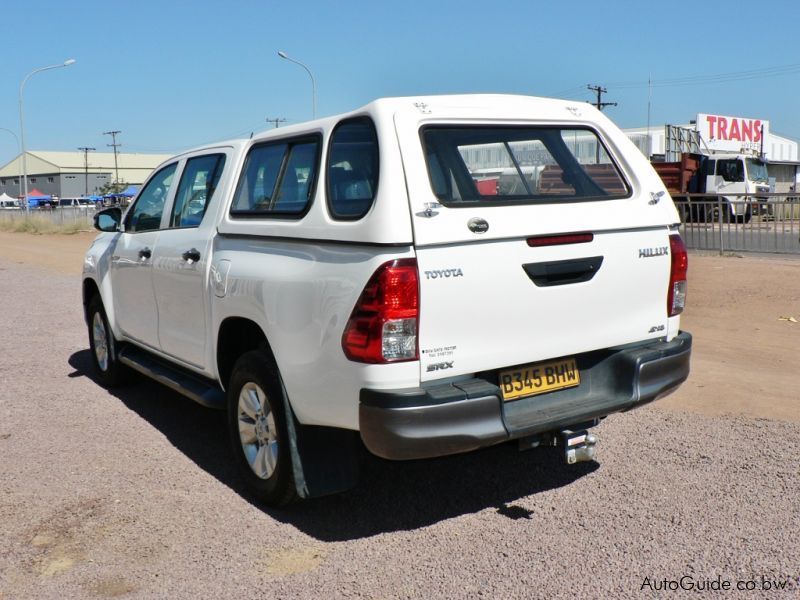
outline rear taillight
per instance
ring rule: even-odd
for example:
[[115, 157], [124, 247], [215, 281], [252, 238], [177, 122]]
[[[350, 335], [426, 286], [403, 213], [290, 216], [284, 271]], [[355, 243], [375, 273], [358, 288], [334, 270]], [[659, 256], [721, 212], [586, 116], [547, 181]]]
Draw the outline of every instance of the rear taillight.
[[342, 345], [346, 356], [351, 360], [369, 363], [383, 363], [418, 359], [417, 330], [419, 311], [419, 282], [416, 258], [390, 261], [380, 266], [367, 283], [353, 310], [343, 334]]
[[667, 302], [667, 310], [670, 317], [678, 315], [684, 310], [686, 297], [688, 261], [688, 256], [686, 247], [681, 237], [677, 233], [669, 236], [670, 246], [671, 268]]

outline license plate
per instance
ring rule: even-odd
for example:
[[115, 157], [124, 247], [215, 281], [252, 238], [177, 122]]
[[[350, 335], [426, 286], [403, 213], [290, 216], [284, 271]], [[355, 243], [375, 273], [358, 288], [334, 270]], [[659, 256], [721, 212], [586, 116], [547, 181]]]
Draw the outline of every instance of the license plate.
[[526, 365], [500, 372], [499, 381], [504, 401], [508, 401], [549, 392], [577, 386], [580, 384], [580, 374], [574, 358], [569, 358], [556, 361]]

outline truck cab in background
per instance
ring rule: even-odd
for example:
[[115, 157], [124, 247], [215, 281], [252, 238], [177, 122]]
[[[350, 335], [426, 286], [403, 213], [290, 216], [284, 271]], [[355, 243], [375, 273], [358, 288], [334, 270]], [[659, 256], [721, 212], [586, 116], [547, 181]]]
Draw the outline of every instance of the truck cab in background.
[[754, 207], [767, 202], [770, 189], [766, 164], [757, 156], [739, 153], [717, 153], [705, 155], [701, 154], [683, 153], [680, 162], [652, 162], [653, 166], [672, 195], [695, 194], [710, 194], [705, 197], [697, 196], [689, 198], [693, 202], [701, 203], [690, 214], [704, 220], [716, 222], [720, 220], [746, 223], [750, 221]]
[[701, 175], [704, 179], [704, 191], [721, 195], [723, 199], [723, 217], [727, 215], [740, 222], [749, 222], [752, 215], [754, 204], [766, 202], [769, 198], [758, 194], [769, 193], [770, 189], [766, 164], [757, 157], [740, 154], [716, 154], [704, 157]]

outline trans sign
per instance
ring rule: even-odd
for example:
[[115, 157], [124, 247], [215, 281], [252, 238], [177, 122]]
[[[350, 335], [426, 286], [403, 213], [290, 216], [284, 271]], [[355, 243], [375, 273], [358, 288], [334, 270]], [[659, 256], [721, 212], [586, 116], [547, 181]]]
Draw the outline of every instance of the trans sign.
[[708, 114], [697, 114], [696, 127], [705, 145], [709, 150], [719, 152], [749, 153], [753, 151], [760, 152], [763, 137], [769, 136], [769, 121], [765, 120], [740, 117]]

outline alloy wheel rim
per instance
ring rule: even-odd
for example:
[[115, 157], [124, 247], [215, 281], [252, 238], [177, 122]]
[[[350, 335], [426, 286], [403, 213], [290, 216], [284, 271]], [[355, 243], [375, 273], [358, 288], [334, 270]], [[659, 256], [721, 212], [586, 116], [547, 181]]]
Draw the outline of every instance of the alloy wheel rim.
[[237, 411], [237, 417], [240, 440], [244, 455], [251, 469], [256, 476], [263, 480], [269, 479], [274, 472], [277, 464], [279, 449], [274, 415], [270, 408], [268, 399], [262, 388], [254, 382], [248, 382], [241, 389], [238, 400]]
[[109, 355], [107, 338], [105, 324], [99, 312], [95, 312], [92, 324], [92, 331], [95, 357], [100, 370], [104, 372], [108, 370]]

